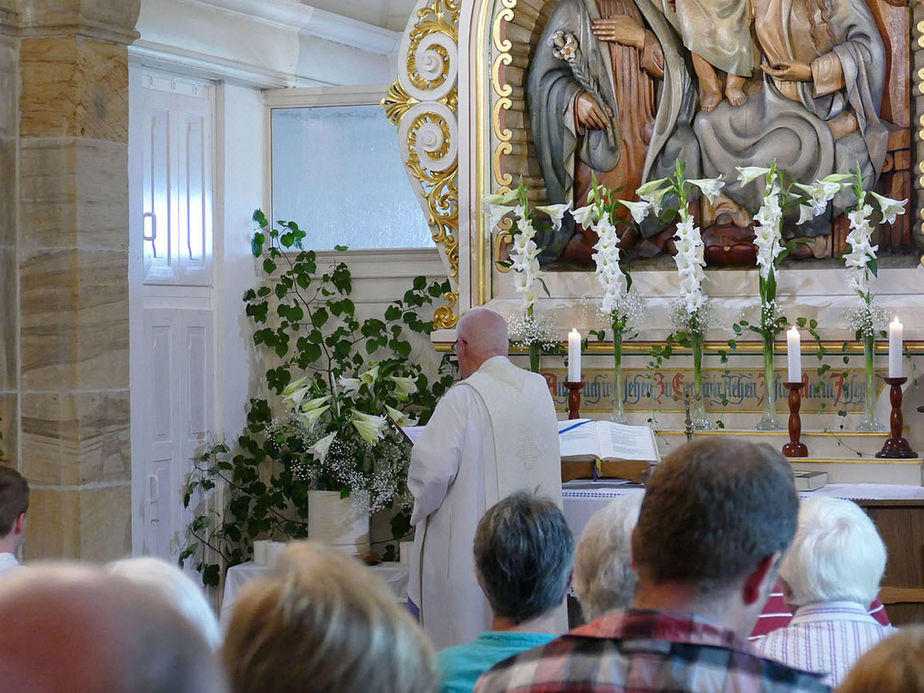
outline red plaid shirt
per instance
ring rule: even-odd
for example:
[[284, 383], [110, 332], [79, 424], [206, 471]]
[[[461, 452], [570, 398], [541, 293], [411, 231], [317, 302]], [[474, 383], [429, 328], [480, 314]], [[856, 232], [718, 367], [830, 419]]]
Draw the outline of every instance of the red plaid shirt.
[[792, 693], [797, 691], [820, 692], [829, 691], [817, 675], [797, 670], [761, 657], [732, 632], [696, 615], [631, 610], [610, 613], [549, 643], [501, 662], [479, 679], [475, 693], [578, 693], [641, 693], [657, 691], [685, 692], [718, 691]]

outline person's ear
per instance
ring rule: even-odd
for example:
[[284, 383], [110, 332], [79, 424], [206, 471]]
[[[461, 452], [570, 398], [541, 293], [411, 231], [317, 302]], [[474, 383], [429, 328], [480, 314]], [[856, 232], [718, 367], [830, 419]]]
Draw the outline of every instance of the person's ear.
[[759, 561], [755, 568], [747, 577], [742, 588], [742, 596], [745, 604], [750, 605], [764, 598], [770, 592], [764, 588], [768, 587], [766, 583], [770, 582], [769, 588], [775, 580], [775, 573], [774, 568], [781, 557], [781, 552], [775, 552]]
[[22, 512], [17, 518], [14, 524], [14, 534], [23, 534], [25, 530], [26, 522], [26, 513]]

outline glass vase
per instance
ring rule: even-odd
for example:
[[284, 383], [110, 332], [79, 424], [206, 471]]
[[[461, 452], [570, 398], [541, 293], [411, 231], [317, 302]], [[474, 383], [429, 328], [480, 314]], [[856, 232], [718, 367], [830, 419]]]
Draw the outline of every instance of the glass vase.
[[531, 342], [528, 347], [530, 371], [534, 373], [539, 373], [541, 364], [541, 344], [538, 342]]
[[784, 426], [776, 411], [776, 396], [774, 362], [774, 355], [775, 343], [772, 335], [764, 336], [763, 343], [764, 371], [764, 391], [762, 416], [756, 427], [757, 431], [770, 431], [783, 430]]
[[875, 351], [875, 338], [873, 334], [863, 335], [865, 374], [865, 389], [863, 418], [856, 428], [857, 432], [882, 432], [886, 430], [884, 426], [876, 417], [875, 411], [876, 397], [874, 361]]
[[697, 430], [705, 430], [713, 428], [711, 422], [706, 418], [705, 409], [705, 401], [702, 391], [702, 365], [703, 359], [704, 337], [703, 333], [692, 333], [691, 338], [691, 344], [693, 363], [693, 385], [691, 426]]
[[613, 412], [611, 418], [612, 422], [623, 424], [627, 423], [627, 419], [625, 415], [624, 404], [622, 360], [622, 356], [623, 336], [621, 331], [615, 331], [613, 337], [614, 361], [614, 379], [613, 402]]

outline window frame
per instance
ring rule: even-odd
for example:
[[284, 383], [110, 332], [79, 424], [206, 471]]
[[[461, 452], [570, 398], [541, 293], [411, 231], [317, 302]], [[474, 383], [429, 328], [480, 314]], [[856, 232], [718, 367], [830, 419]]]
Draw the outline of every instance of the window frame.
[[[274, 110], [314, 107], [358, 106], [379, 105], [386, 94], [391, 85], [362, 85], [352, 86], [308, 87], [271, 89], [264, 91], [265, 136], [264, 155], [265, 184], [264, 195], [264, 208], [267, 212], [267, 218], [271, 220], [276, 218], [273, 206], [273, 143], [272, 116]], [[401, 252], [422, 250], [426, 251], [435, 250], [435, 243], [427, 246], [411, 246], [399, 248], [352, 248], [344, 252], [389, 251], [393, 250]], [[386, 117], [383, 111], [382, 118]]]

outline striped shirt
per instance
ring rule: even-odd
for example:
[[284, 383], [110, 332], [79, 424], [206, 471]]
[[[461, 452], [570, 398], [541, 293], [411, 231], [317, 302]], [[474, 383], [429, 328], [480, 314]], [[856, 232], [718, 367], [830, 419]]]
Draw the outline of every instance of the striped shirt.
[[757, 650], [766, 656], [796, 668], [826, 674], [825, 682], [833, 686], [838, 686], [856, 660], [881, 640], [896, 632], [894, 627], [881, 625], [862, 607], [856, 603], [840, 601], [806, 605], [798, 608], [790, 623], [787, 627], [772, 632], [754, 644]]
[[[777, 583], [761, 614], [755, 627], [748, 639], [753, 642], [760, 639], [770, 632], [787, 626], [792, 618], [792, 614], [785, 602], [780, 584]], [[892, 624], [881, 600], [877, 597], [869, 608], [869, 613], [876, 621], [885, 626]]]
[[695, 615], [656, 611], [630, 610], [609, 613], [550, 642], [499, 663], [479, 679], [476, 693], [643, 693], [668, 690], [673, 693], [728, 692], [746, 693], [750, 691], [768, 693], [822, 692], [829, 691], [818, 675], [798, 670], [759, 656], [746, 641], [711, 621]]

